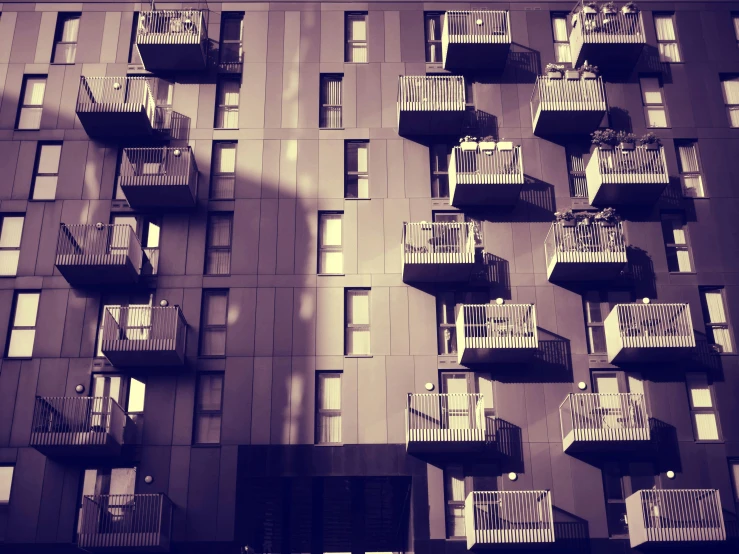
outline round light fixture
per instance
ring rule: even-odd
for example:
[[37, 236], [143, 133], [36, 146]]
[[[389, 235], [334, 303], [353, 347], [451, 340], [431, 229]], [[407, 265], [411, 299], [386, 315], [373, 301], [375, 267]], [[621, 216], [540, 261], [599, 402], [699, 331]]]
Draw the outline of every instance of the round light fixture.
[[163, 307], [167, 307], [168, 305], [168, 301], [166, 299], [162, 299], [159, 303], [160, 306]]
[[182, 153], [180, 149], [176, 149], [173, 151], [173, 155], [176, 157], [177, 157], [181, 156], [181, 152]]
[[584, 381], [580, 381], [577, 386], [581, 390], [585, 390], [587, 389], [587, 385]]
[[76, 384], [75, 391], [79, 394], [84, 393], [85, 391], [85, 386], [82, 384], [78, 384], [77, 386]]
[[648, 304], [650, 303], [650, 299], [648, 297], [644, 297], [642, 300], [642, 301], [644, 304]]
[[115, 82], [113, 85], [114, 90], [119, 90], [121, 88], [121, 84], [119, 82]]
[[482, 19], [478, 19], [477, 18], [476, 23], [478, 26], [482, 26], [483, 25], [483, 21]]
[[95, 225], [96, 229], [98, 230], [102, 230], [104, 228], [104, 224], [101, 222], [97, 222]]
[[516, 481], [518, 477], [516, 473], [514, 472], [510, 472], [508, 475], [509, 480], [512, 481]]
[[674, 471], [670, 470], [669, 469], [666, 473], [666, 477], [669, 479], [674, 479], [676, 475]]
[[153, 481], [154, 480], [152, 476], [151, 475], [147, 475], [146, 477], [145, 475], [144, 482], [147, 484], [151, 484]]
[[498, 305], [503, 305], [505, 301], [503, 300], [505, 299], [498, 297], [500, 298], [496, 298], [495, 303]]
[[434, 389], [435, 388], [433, 383], [429, 382], [428, 381], [425, 385], [425, 389], [428, 391], [433, 391]]

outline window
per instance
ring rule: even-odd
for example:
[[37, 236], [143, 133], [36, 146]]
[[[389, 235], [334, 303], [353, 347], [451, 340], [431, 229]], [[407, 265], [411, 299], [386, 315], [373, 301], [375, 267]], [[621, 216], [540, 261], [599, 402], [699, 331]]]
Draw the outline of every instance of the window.
[[739, 14], [734, 13], [732, 16], [734, 32], [737, 42], [737, 46], [739, 46]]
[[739, 128], [739, 76], [734, 75], [732, 76], [722, 76], [721, 79], [725, 105], [727, 110], [730, 126], [734, 128]]
[[559, 13], [553, 13], [551, 19], [554, 44], [555, 60], [558, 63], [571, 63], [571, 55], [568, 37], [567, 14]]
[[588, 198], [588, 192], [585, 168], [585, 163], [584, 158], [586, 149], [578, 145], [567, 145], [565, 149], [567, 159], [569, 184], [570, 188], [570, 193], [572, 197], [584, 198]]
[[451, 291], [439, 293], [436, 298], [438, 334], [438, 355], [449, 355], [457, 353], [456, 325], [455, 324], [455, 307], [459, 304], [487, 304], [490, 300], [490, 293], [486, 290], [482, 291], [456, 292]]
[[333, 212], [323, 212], [319, 214], [319, 237], [318, 270], [318, 274], [343, 274], [343, 240], [342, 236], [343, 220], [343, 213]]
[[129, 55], [128, 63], [132, 65], [143, 65], [138, 48], [136, 43], [137, 39], [137, 33], [139, 26], [140, 18], [141, 20], [140, 12], [134, 12], [133, 17], [133, 21], [131, 33], [131, 37]]
[[316, 374], [316, 435], [315, 440], [317, 444], [334, 443], [341, 443], [342, 438], [341, 431], [342, 427], [341, 406], [341, 372], [334, 372], [323, 371]]
[[[159, 245], [161, 226], [160, 218], [153, 216], [113, 215], [111, 218], [111, 224], [116, 225], [127, 225], [134, 231], [140, 242], [146, 255], [144, 262], [143, 271], [152, 274], [156, 274], [158, 265]], [[111, 248], [123, 251], [127, 250], [128, 246], [129, 235], [121, 233], [111, 236]]]
[[41, 120], [46, 83], [46, 76], [26, 76], [24, 79], [21, 96], [22, 100], [19, 110], [16, 129], [20, 130], [35, 130], [39, 129]]
[[201, 373], [198, 378], [195, 412], [194, 439], [194, 444], [220, 444], [224, 375], [220, 373]]
[[[96, 357], [103, 357], [102, 346], [102, 341], [106, 319], [107, 319], [106, 312], [120, 325], [130, 326], [128, 321], [122, 321], [123, 307], [130, 308], [134, 308], [151, 307], [154, 294], [147, 292], [139, 293], [120, 295], [105, 295], [102, 299], [99, 320], [96, 353]], [[137, 333], [141, 336], [149, 332], [151, 325], [149, 312], [145, 310], [136, 310], [137, 322], [132, 322], [130, 334]]]
[[682, 61], [676, 35], [674, 19], [674, 14], [662, 14], [654, 13], [654, 20], [660, 57], [660, 61], [670, 63], [677, 63]]
[[7, 504], [9, 503], [14, 470], [14, 466], [6, 465], [0, 467], [0, 505]]
[[602, 471], [604, 494], [606, 505], [606, 511], [609, 536], [619, 538], [627, 538], [629, 535], [625, 501], [628, 496], [640, 490], [649, 490], [655, 487], [655, 472], [654, 465], [648, 462], [630, 463], [624, 463], [609, 461], [604, 463]]
[[701, 295], [702, 305], [707, 337], [711, 343], [720, 347], [720, 351], [724, 353], [729, 353], [734, 352], [733, 344], [729, 327], [723, 288], [701, 288]]
[[[85, 497], [90, 496], [110, 495], [107, 500], [105, 507], [109, 517], [105, 519], [115, 525], [123, 522], [122, 515], [131, 513], [130, 495], [135, 494], [136, 468], [131, 467], [123, 468], [107, 468], [85, 469], [80, 497], [80, 513], [85, 502]], [[78, 533], [82, 531], [83, 519], [80, 514], [78, 518]], [[96, 528], [96, 523], [89, 520], [84, 525]]]
[[104, 374], [94, 374], [92, 379], [91, 396], [101, 398], [111, 398], [116, 402], [129, 414], [139, 414], [144, 412], [145, 390], [146, 388], [145, 383], [135, 378], [106, 373]]
[[369, 141], [345, 141], [345, 198], [369, 198], [369, 176], [368, 171]]
[[631, 297], [629, 293], [625, 291], [610, 291], [606, 292], [594, 291], [587, 291], [583, 296], [583, 302], [584, 308], [589, 350], [589, 354], [603, 354], [607, 352], [604, 325], [604, 320], [614, 305], [621, 303], [626, 303], [630, 301]]
[[461, 538], [466, 537], [465, 522], [464, 514], [465, 500], [469, 492], [466, 481], [463, 467], [458, 465], [449, 466], [444, 470], [445, 492], [447, 538]]
[[640, 80], [641, 89], [647, 127], [654, 128], [660, 128], [669, 127], [666, 108], [664, 101], [661, 80], [657, 77], [641, 77]]
[[203, 297], [201, 320], [200, 343], [200, 356], [224, 356], [226, 351], [226, 346], [228, 295], [228, 291], [214, 290], [204, 290]]
[[449, 198], [449, 188], [448, 169], [453, 146], [450, 144], [435, 144], [430, 147], [431, 177], [431, 194], [432, 198]]
[[666, 250], [668, 269], [671, 272], [692, 272], [691, 256], [688, 239], [687, 228], [681, 215], [677, 214], [662, 214], [662, 232]]
[[238, 80], [230, 78], [222, 78], [217, 85], [217, 100], [215, 122], [215, 128], [222, 129], [238, 129], [239, 119], [239, 106], [240, 86]]
[[675, 144], [684, 197], [703, 197], [704, 194], [697, 140], [676, 140]]
[[55, 37], [54, 51], [52, 61], [56, 64], [73, 64], [75, 60], [80, 19], [80, 13], [60, 13], [58, 16]]
[[32, 357], [35, 337], [38, 308], [40, 296], [40, 292], [17, 292], [14, 299], [14, 303], [11, 318], [12, 322], [7, 349], [6, 357], [11, 358], [28, 358]]
[[[472, 230], [474, 234], [475, 248], [483, 248], [484, 242], [482, 222], [478, 219], [469, 216], [460, 211], [450, 212], [435, 211], [432, 215], [434, 223], [472, 223]], [[455, 254], [459, 248], [463, 248], [466, 241], [464, 236], [457, 237], [451, 229], [442, 231], [444, 236], [441, 242], [448, 243], [448, 247], [454, 248]], [[444, 247], [437, 246], [437, 252], [439, 248], [443, 249]]]
[[342, 89], [343, 75], [337, 74], [322, 74], [320, 77], [320, 127], [326, 129], [337, 129], [342, 127]]
[[231, 248], [232, 232], [233, 214], [210, 214], [208, 222], [205, 268], [205, 274], [210, 275], [228, 275], [230, 272]]
[[213, 150], [211, 172], [210, 195], [210, 199], [234, 199], [234, 194], [235, 182], [236, 154], [237, 142], [213, 142]]
[[34, 200], [54, 200], [55, 198], [58, 177], [60, 158], [62, 147], [61, 143], [38, 143], [35, 169], [32, 187], [32, 194], [31, 198]]
[[712, 388], [705, 374], [688, 374], [686, 377], [692, 418], [693, 420], [695, 441], [716, 441], [720, 440], [720, 435], [718, 421], [718, 416], [716, 412]]
[[236, 12], [225, 12], [221, 14], [221, 27], [220, 44], [219, 61], [222, 66], [230, 66], [242, 63], [243, 20], [244, 14]]
[[442, 63], [442, 23], [443, 13], [437, 12], [425, 12], [424, 16], [425, 20], [426, 59], [426, 63]]
[[5, 276], [15, 276], [17, 272], [22, 234], [24, 222], [24, 216], [18, 215], [0, 214], [0, 277]]
[[347, 355], [370, 355], [370, 289], [348, 289], [346, 292], [346, 334], [345, 351]]
[[[739, 504], [739, 459], [734, 459], [729, 461], [731, 477], [732, 477], [733, 490], [734, 494], [734, 499], [737, 504]], [[0, 502], [2, 498], [2, 494], [0, 492]]]
[[345, 58], [345, 62], [362, 63], [368, 62], [367, 53], [367, 12], [361, 13], [347, 13], [345, 23], [346, 43]]

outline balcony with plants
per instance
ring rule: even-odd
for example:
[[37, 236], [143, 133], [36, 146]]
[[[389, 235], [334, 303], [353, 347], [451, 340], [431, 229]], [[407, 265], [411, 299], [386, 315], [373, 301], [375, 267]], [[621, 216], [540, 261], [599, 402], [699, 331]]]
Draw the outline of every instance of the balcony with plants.
[[446, 12], [443, 19], [442, 36], [442, 56], [444, 69], [481, 68], [500, 68], [505, 65], [511, 45], [511, 36], [509, 15], [507, 11], [480, 10], [457, 11], [453, 10]]
[[453, 148], [448, 172], [450, 201], [453, 206], [478, 205], [511, 205], [517, 201], [524, 182], [523, 161], [520, 145], [515, 145], [510, 141], [503, 139], [497, 141], [493, 136], [487, 136], [480, 139], [470, 136], [460, 139], [460, 145]]
[[595, 148], [585, 170], [589, 203], [595, 206], [620, 205], [637, 205], [648, 206], [654, 204], [661, 195], [669, 183], [669, 177], [664, 150], [658, 137], [650, 132], [638, 139], [634, 134], [621, 131], [617, 132], [611, 129], [594, 131], [591, 136]]
[[464, 77], [455, 75], [438, 75], [434, 76], [400, 76], [398, 86], [398, 100], [397, 104], [398, 132], [402, 135], [460, 135], [466, 116], [466, 101]]
[[531, 100], [531, 111], [534, 133], [541, 136], [590, 133], [599, 127], [607, 111], [605, 86], [596, 66], [590, 65], [586, 61], [580, 68], [567, 69], [562, 65], [551, 63], [547, 65], [545, 75], [537, 77]]
[[633, 67], [640, 55], [646, 43], [646, 36], [641, 12], [634, 2], [627, 2], [619, 7], [613, 2], [588, 2], [580, 0], [571, 14], [570, 49], [573, 62], [578, 65], [588, 60], [605, 67], [612, 63], [625, 67]]
[[174, 71], [201, 70], [205, 68], [208, 48], [207, 21], [207, 11], [191, 9], [182, 10], [150, 10], [140, 12], [136, 32], [136, 45], [145, 68], [149, 71]]
[[475, 265], [476, 251], [476, 230], [474, 224], [470, 222], [405, 222], [403, 227], [402, 246], [402, 272], [404, 282], [464, 282], [468, 280]]
[[123, 148], [118, 183], [130, 206], [135, 209], [166, 208], [186, 208], [195, 206], [197, 194], [198, 171], [193, 152], [189, 146], [175, 148], [164, 147]]

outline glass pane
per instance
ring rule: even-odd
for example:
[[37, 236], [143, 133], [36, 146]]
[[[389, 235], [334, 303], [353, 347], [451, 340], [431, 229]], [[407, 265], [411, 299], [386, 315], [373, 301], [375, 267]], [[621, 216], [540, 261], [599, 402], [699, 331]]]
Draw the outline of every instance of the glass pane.
[[369, 308], [369, 291], [363, 290], [358, 291], [349, 291], [347, 295], [347, 317], [348, 323], [354, 324], [365, 325], [369, 324], [370, 320]]
[[14, 329], [11, 333], [8, 351], [8, 357], [31, 357], [33, 352], [33, 348], [35, 336], [35, 329]]
[[40, 106], [43, 104], [46, 82], [46, 78], [31, 78], [26, 80], [26, 86], [23, 104], [27, 106], [31, 105]]
[[0, 252], [0, 276], [15, 276], [17, 272], [20, 250], [4, 250]]
[[242, 46], [240, 42], [230, 42], [228, 43], [221, 43], [220, 48], [220, 63], [241, 63]]
[[460, 502], [465, 500], [465, 484], [463, 471], [461, 467], [450, 467], [445, 471], [446, 483], [446, 489], [447, 501], [456, 501]]
[[360, 63], [367, 63], [367, 48], [366, 44], [362, 43], [355, 43], [347, 45], [347, 58], [349, 62]]
[[554, 43], [555, 53], [555, 58], [556, 62], [561, 63], [571, 63], [571, 52], [569, 43], [564, 42], [564, 43]]
[[6, 216], [0, 220], [0, 248], [16, 248], [20, 247], [22, 233], [24, 221], [24, 216]]
[[[733, 19], [734, 28], [735, 32], [735, 36], [739, 42], [739, 16], [734, 16]], [[738, 497], [739, 499], [739, 494]]]
[[678, 45], [676, 42], [669, 42], [667, 43], [659, 43], [659, 48], [660, 60], [664, 62], [671, 63], [676, 63], [681, 61], [680, 56]]
[[342, 214], [321, 214], [320, 242], [321, 246], [342, 246]]
[[329, 410], [341, 410], [341, 374], [337, 373], [327, 373], [319, 375], [318, 405], [320, 409]]
[[692, 408], [709, 408], [713, 407], [710, 389], [709, 385], [691, 385], [690, 389], [691, 401]]
[[370, 355], [370, 334], [369, 330], [355, 329], [347, 329], [347, 354], [358, 355]]
[[0, 466], [0, 504], [7, 503], [9, 502], [12, 481], [14, 470], [14, 466]]
[[367, 39], [366, 30], [366, 15], [355, 15], [353, 16], [349, 16], [348, 37], [349, 40], [358, 41], [363, 41]]
[[73, 16], [69, 15], [65, 17], [62, 25], [61, 40], [63, 42], [75, 42], [77, 41], [80, 18], [80, 16]]
[[101, 398], [104, 397], [111, 398], [117, 402], [120, 402], [120, 398], [121, 378], [116, 376], [104, 375], [97, 374], [93, 376], [92, 396]]
[[442, 375], [443, 383], [442, 381], [443, 388], [443, 392], [447, 394], [466, 394], [468, 391], [468, 383], [466, 375]]
[[695, 418], [696, 432], [698, 440], [719, 440], [716, 416], [714, 413], [694, 413]]
[[562, 16], [557, 16], [552, 18], [553, 37], [555, 42], [565, 42], [568, 40], [567, 23], [566, 17]]
[[39, 160], [37, 172], [44, 174], [57, 174], [59, 166], [62, 145], [56, 144], [44, 144], [40, 146]]
[[708, 323], [726, 323], [726, 318], [724, 308], [723, 296], [721, 291], [716, 290], [714, 291], [704, 291], [704, 297], [708, 314]]
[[319, 414], [318, 418], [317, 433], [317, 442], [322, 443], [341, 443], [341, 436], [342, 418], [340, 414]]
[[135, 484], [136, 472], [135, 468], [112, 468], [110, 472], [110, 482], [109, 489], [105, 493], [113, 495], [135, 494]]
[[33, 194], [32, 198], [35, 200], [54, 200], [55, 198], [58, 178], [57, 176], [39, 176], [35, 178], [33, 188]]
[[54, 50], [54, 54], [53, 63], [60, 64], [72, 64], [75, 62], [77, 45], [75, 42], [71, 44], [57, 44]]
[[599, 323], [603, 322], [601, 307], [601, 303], [599, 298], [595, 298], [593, 299], [588, 299], [586, 302], [586, 311], [587, 319], [588, 323]]
[[201, 354], [205, 356], [221, 356], [225, 355], [226, 330], [221, 329], [204, 329], [202, 333], [201, 350]]
[[224, 15], [223, 24], [221, 34], [221, 40], [240, 40], [242, 31], [242, 19], [240, 16], [228, 15]]
[[343, 274], [343, 253], [334, 251], [322, 251], [320, 254], [320, 263], [319, 272], [323, 274]]
[[426, 14], [426, 36], [427, 40], [441, 40], [441, 14]]
[[226, 275], [230, 273], [230, 262], [231, 254], [230, 250], [217, 250], [213, 251], [206, 252], [205, 274], [209, 275]]
[[649, 77], [647, 78], [641, 78], [640, 81], [644, 104], [662, 104], [662, 96], [660, 82], [658, 78], [654, 77]]
[[664, 107], [646, 107], [647, 121], [647, 126], [653, 128], [663, 128], [667, 127], [666, 111], [665, 111]]
[[690, 260], [690, 256], [688, 250], [685, 248], [676, 248], [674, 249], [676, 257], [678, 269], [679, 272], [691, 272], [692, 268]]
[[[736, 500], [739, 501], [739, 462], [731, 462], [731, 473], [733, 478], [734, 494]], [[739, 21], [738, 17], [735, 21]], [[738, 34], [739, 37], [739, 31]]]
[[591, 353], [602, 353], [606, 352], [605, 332], [603, 327], [597, 326], [599, 327], [589, 327], [588, 330]]
[[614, 376], [596, 375], [596, 388], [598, 393], [605, 394], [616, 394], [620, 392], [619, 387], [618, 377]]
[[199, 380], [198, 388], [197, 411], [213, 411], [221, 409], [221, 404], [223, 384], [223, 376], [219, 374], [201, 374]]
[[214, 157], [213, 172], [218, 174], [231, 173], [235, 173], [236, 155], [236, 145], [232, 143], [222, 144], [224, 143], [216, 143], [214, 150]]
[[351, 175], [346, 177], [346, 185], [345, 198], [369, 198], [369, 179], [365, 176], [353, 176]]
[[673, 25], [673, 20], [671, 15], [655, 15], [654, 19], [658, 41], [674, 41], [676, 38]]
[[18, 293], [16, 300], [16, 307], [14, 321], [14, 327], [31, 327], [35, 326], [40, 295], [39, 293]]
[[626, 516], [626, 506], [624, 502], [612, 502], [606, 504], [608, 529], [610, 536], [617, 536], [628, 535], [628, 528]]
[[205, 314], [204, 323], [207, 325], [226, 325], [227, 295], [224, 293], [212, 293], [205, 295]]
[[693, 197], [695, 198], [704, 196], [703, 188], [702, 183], [702, 179], [700, 175], [682, 175], [683, 190], [683, 194], [688, 197]]
[[739, 107], [728, 107], [728, 114], [730, 125], [733, 129], [739, 127]]
[[140, 413], [144, 411], [145, 391], [145, 384], [135, 378], [131, 378], [129, 382], [129, 394], [127, 410], [130, 413]]
[[721, 346], [724, 353], [728, 353], [733, 352], [732, 342], [731, 341], [729, 329], [726, 327], [713, 327], [711, 331], [713, 336], [713, 342]]
[[231, 231], [232, 215], [212, 215], [209, 220], [208, 237], [208, 247], [229, 247], [231, 243]]
[[22, 108], [19, 119], [17, 128], [21, 130], [39, 129], [42, 112], [42, 108], [30, 108]]
[[159, 244], [161, 229], [160, 225], [154, 222], [148, 222], [147, 229], [146, 240], [144, 246], [147, 248], [158, 248]]
[[217, 414], [199, 414], [196, 421], [195, 442], [201, 444], [214, 444], [220, 442], [220, 438], [221, 416]]
[[724, 78], [722, 82], [725, 100], [725, 103], [731, 105], [739, 104], [739, 77], [732, 77], [728, 78]]
[[216, 128], [229, 129], [238, 129], [239, 117], [238, 106], [234, 107], [219, 107], [218, 109], [216, 123]]

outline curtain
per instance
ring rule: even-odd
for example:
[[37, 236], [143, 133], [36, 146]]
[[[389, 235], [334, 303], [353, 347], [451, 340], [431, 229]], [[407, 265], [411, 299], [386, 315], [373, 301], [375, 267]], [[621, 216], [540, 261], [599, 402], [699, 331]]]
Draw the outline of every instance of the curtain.
[[230, 272], [231, 242], [231, 236], [232, 216], [223, 214], [225, 215], [212, 215], [209, 220], [207, 249], [206, 270], [206, 274], [227, 274]]
[[321, 127], [330, 128], [340, 128], [342, 125], [342, 76], [325, 75], [321, 77]]
[[718, 440], [719, 438], [716, 417], [715, 413], [694, 413], [697, 436], [697, 440]]
[[705, 299], [710, 323], [726, 323], [726, 319], [725, 314], [722, 293], [719, 291], [705, 291]]
[[[341, 409], [341, 375], [338, 373], [327, 373], [318, 375], [318, 393], [317, 397], [319, 414], [317, 442], [326, 443], [336, 443], [341, 442], [341, 428], [342, 420], [340, 411]], [[323, 413], [323, 411], [329, 411], [332, 413]]]
[[676, 41], [676, 36], [674, 30], [672, 15], [655, 15], [654, 19], [657, 37], [657, 41]]
[[46, 79], [42, 78], [33, 79], [28, 79], [26, 85], [24, 100], [24, 105], [29, 105], [42, 106], [45, 93]]
[[78, 35], [80, 16], [74, 15], [76, 16], [67, 16], [63, 23], [61, 35], [61, 42], [76, 42]]
[[658, 44], [659, 48], [660, 60], [664, 62], [671, 63], [676, 63], [681, 61], [680, 52], [677, 42], [662, 42]]
[[680, 161], [681, 169], [683, 173], [695, 173], [699, 172], [699, 167], [697, 151], [695, 144], [691, 143], [692, 144], [683, 144], [678, 146], [678, 153]]
[[567, 22], [566, 17], [553, 17], [552, 20], [553, 36], [555, 42], [568, 42], [568, 37]]

